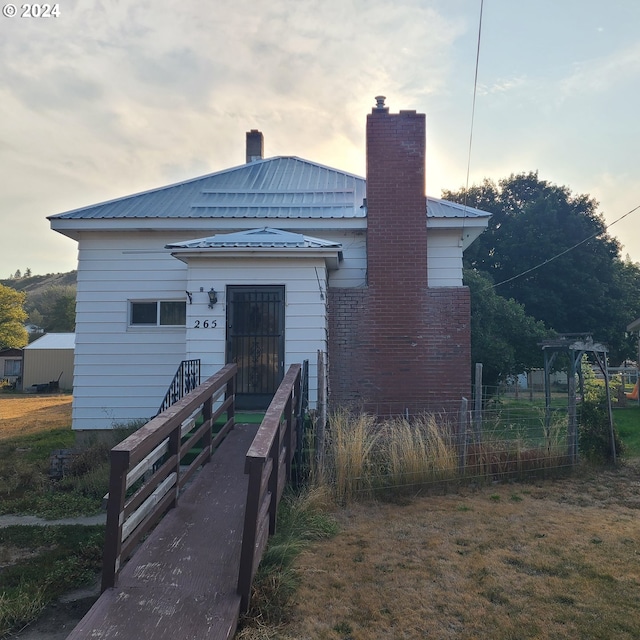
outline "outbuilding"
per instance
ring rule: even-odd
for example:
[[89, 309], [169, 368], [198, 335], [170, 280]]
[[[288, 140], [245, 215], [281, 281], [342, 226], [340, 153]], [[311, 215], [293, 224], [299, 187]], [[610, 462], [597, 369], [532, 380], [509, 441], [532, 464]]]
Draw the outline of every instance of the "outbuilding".
[[47, 333], [24, 348], [23, 353], [23, 390], [31, 392], [53, 392], [61, 390], [71, 391], [73, 387], [75, 333]]
[[22, 349], [12, 348], [0, 350], [0, 382], [13, 388], [21, 388], [22, 380], [22, 375], [23, 353]]

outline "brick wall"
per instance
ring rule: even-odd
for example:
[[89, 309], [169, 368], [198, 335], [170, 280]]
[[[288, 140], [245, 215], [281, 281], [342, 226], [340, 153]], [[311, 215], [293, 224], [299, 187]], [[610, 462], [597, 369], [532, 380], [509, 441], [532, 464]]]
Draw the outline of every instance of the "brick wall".
[[366, 289], [329, 289], [329, 369], [330, 403], [358, 405], [382, 414], [427, 409], [457, 408], [462, 395], [468, 395], [470, 390], [470, 313], [469, 294], [466, 288], [428, 288], [427, 276], [425, 170], [425, 116], [412, 111], [391, 114], [381, 104], [367, 117], [367, 251], [368, 285]]
[[434, 288], [425, 290], [420, 308], [420, 320], [413, 328], [414, 339], [389, 331], [387, 338], [383, 337], [385, 322], [372, 316], [370, 289], [328, 289], [329, 348], [329, 401], [332, 406], [349, 406], [385, 415], [404, 413], [407, 409], [412, 413], [424, 410], [458, 410], [462, 396], [471, 398], [470, 313], [470, 300], [468, 287]]

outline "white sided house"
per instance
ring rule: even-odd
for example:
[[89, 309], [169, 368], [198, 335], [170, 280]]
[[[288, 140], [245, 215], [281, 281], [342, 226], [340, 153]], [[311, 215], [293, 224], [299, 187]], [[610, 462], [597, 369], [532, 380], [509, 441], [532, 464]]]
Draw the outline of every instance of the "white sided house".
[[[368, 252], [368, 224], [367, 183], [364, 178], [295, 157], [262, 158], [263, 135], [254, 129], [247, 134], [246, 165], [50, 217], [51, 228], [79, 242], [77, 293], [73, 421], [74, 430], [101, 430], [155, 415], [182, 361], [199, 360], [203, 380], [228, 362], [238, 362], [237, 404], [239, 408], [265, 408], [290, 364], [309, 360], [309, 403], [313, 408], [318, 394], [317, 352], [329, 353], [329, 385], [333, 368], [338, 373], [341, 347], [329, 348], [332, 321], [344, 324], [344, 320], [330, 320], [331, 291], [341, 292], [335, 318], [350, 306], [348, 292], [368, 289], [372, 257]], [[425, 199], [423, 172], [420, 222], [427, 239], [417, 250], [426, 258], [425, 284], [434, 293], [462, 290], [462, 253], [486, 227], [490, 214], [434, 198]], [[403, 219], [390, 211], [388, 246], [393, 252], [394, 228], [403, 226]], [[407, 112], [392, 116], [379, 104], [370, 117], [402, 118]], [[464, 339], [450, 348], [460, 348], [466, 366], [469, 348]], [[366, 397], [367, 380], [348, 398]], [[346, 387], [344, 378], [335, 388]], [[412, 255], [401, 258], [412, 263]], [[394, 287], [403, 289], [402, 279]]]

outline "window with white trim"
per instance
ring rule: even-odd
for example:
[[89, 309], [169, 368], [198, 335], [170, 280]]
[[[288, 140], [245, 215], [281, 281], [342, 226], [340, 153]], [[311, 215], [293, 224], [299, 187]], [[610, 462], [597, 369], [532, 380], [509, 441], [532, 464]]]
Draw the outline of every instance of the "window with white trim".
[[134, 327], [139, 326], [178, 326], [182, 327], [186, 326], [186, 301], [156, 300], [151, 301], [130, 301], [129, 316], [129, 325]]

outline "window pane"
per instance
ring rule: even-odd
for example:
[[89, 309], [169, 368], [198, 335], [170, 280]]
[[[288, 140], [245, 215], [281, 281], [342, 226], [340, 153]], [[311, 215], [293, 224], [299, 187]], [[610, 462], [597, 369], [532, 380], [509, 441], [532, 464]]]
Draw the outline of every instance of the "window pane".
[[21, 372], [21, 360], [5, 360], [4, 367], [4, 376], [19, 376]]
[[139, 324], [156, 325], [157, 323], [157, 302], [131, 302], [131, 325]]
[[174, 302], [160, 302], [160, 324], [163, 325], [186, 326], [186, 301], [178, 301]]

